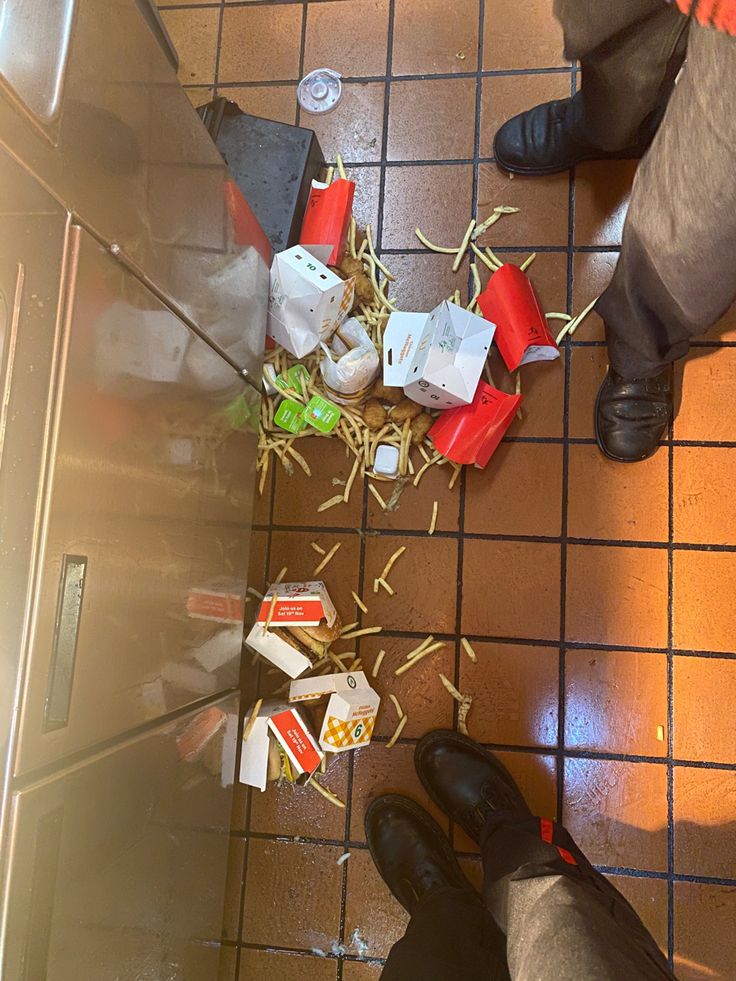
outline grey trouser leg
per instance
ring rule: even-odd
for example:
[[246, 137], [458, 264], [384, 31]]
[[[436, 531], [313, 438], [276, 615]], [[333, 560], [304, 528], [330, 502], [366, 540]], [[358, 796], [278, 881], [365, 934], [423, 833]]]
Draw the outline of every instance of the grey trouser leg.
[[539, 818], [497, 812], [488, 820], [481, 843], [484, 871], [483, 905], [473, 894], [449, 887], [429, 894], [413, 915], [404, 937], [392, 948], [380, 981], [519, 981], [675, 981], [662, 954], [633, 909], [609, 881], [592, 868], [565, 829]]
[[582, 67], [582, 87], [574, 99], [575, 117], [580, 137], [605, 151], [625, 150], [636, 143], [642, 129], [649, 130], [661, 114], [685, 54], [688, 20], [672, 5], [659, 0], [555, 0], [554, 12], [563, 27], [566, 57], [580, 60]]
[[487, 824], [481, 846], [485, 871], [484, 902], [506, 936], [509, 971], [513, 981], [670, 981], [674, 979], [661, 952], [633, 909], [609, 881], [592, 868], [564, 828], [536, 818], [513, 819], [513, 815], [496, 814]]
[[711, 29], [691, 24], [687, 63], [673, 94], [653, 144], [638, 168], [624, 230], [621, 256], [610, 285], [599, 300], [597, 310], [606, 323], [611, 366], [626, 379], [651, 376], [687, 353], [690, 339], [714, 326], [736, 298], [736, 114], [731, 96], [736, 89], [736, 39]]

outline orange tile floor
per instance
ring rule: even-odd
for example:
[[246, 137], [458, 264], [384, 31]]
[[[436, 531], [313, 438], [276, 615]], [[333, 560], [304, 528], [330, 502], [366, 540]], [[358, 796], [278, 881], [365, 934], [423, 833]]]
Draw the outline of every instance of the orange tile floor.
[[[388, 703], [371, 748], [332, 761], [326, 783], [348, 806], [341, 812], [308, 789], [270, 789], [266, 795], [238, 793], [233, 824], [230, 887], [223, 938], [223, 976], [230, 981], [364, 981], [378, 977], [391, 943], [403, 932], [405, 916], [378, 879], [365, 848], [362, 818], [367, 800], [381, 791], [401, 791], [426, 804], [411, 763], [415, 740], [432, 727], [453, 725], [457, 712], [437, 679], [441, 670], [475, 698], [469, 721], [471, 735], [498, 751], [538, 813], [564, 821], [588, 855], [632, 902], [684, 980], [736, 978], [733, 925], [736, 914], [736, 658], [734, 641], [736, 421], [736, 317], [735, 312], [695, 348], [684, 369], [684, 394], [672, 434], [652, 461], [632, 467], [613, 466], [599, 455], [592, 440], [592, 401], [607, 364], [601, 321], [589, 317], [560, 361], [523, 369], [524, 412], [485, 472], [468, 472], [451, 492], [444, 469], [433, 468], [417, 490], [408, 487], [397, 512], [384, 515], [363, 488], [345, 507], [315, 512], [349, 470], [341, 446], [323, 442], [306, 450], [315, 476], [277, 474], [257, 506], [251, 580], [257, 587], [287, 564], [290, 578], [308, 578], [316, 562], [309, 542], [341, 548], [325, 574], [339, 608], [353, 620], [352, 588], [363, 594], [370, 611], [363, 624], [382, 624], [385, 633], [358, 646], [368, 665], [381, 646], [389, 652], [376, 687], [397, 693], [410, 720], [397, 746], [385, 747], [395, 723]], [[499, 255], [516, 260], [538, 252], [530, 271], [546, 310], [578, 311], [607, 284], [616, 256], [634, 164], [588, 164], [560, 177], [508, 180], [491, 158], [493, 132], [510, 114], [575, 89], [578, 70], [564, 61], [550, 0], [462, 0], [315, 0], [271, 2], [167, 4], [162, 14], [181, 55], [180, 76], [196, 105], [222, 93], [253, 113], [315, 128], [328, 159], [341, 151], [357, 184], [356, 218], [374, 223], [381, 253], [398, 278], [395, 296], [402, 309], [429, 310], [459, 284], [445, 257], [421, 252], [412, 231], [417, 223], [437, 242], [458, 243], [470, 217], [498, 204], [518, 205], [522, 213], [497, 224], [486, 237]], [[304, 72], [325, 64], [345, 75], [345, 96], [338, 110], [323, 119], [297, 115], [294, 83]], [[392, 667], [428, 631], [448, 642], [439, 655], [394, 682]], [[408, 547], [392, 576], [396, 598], [374, 597], [368, 583], [399, 543]], [[448, 829], [471, 877], [480, 876], [470, 841]], [[459, 636], [470, 636], [479, 658], [475, 666], [462, 653]], [[434, 499], [439, 502], [438, 530], [431, 539], [426, 532]]]

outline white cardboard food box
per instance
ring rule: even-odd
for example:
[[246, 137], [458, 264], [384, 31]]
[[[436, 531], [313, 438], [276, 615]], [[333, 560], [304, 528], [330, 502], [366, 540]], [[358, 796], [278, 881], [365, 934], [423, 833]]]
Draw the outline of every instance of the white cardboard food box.
[[300, 358], [315, 350], [321, 341], [328, 340], [353, 307], [354, 283], [352, 279], [344, 281], [321, 262], [330, 254], [331, 246], [312, 246], [308, 248], [298, 245], [275, 255], [271, 269], [267, 333], [293, 355]]
[[[306, 626], [318, 626], [324, 619], [329, 627], [335, 623], [337, 613], [323, 581], [295, 583], [282, 583], [275, 587], [277, 599], [271, 619], [271, 627]], [[312, 665], [312, 660], [270, 630], [265, 630], [275, 589], [271, 587], [264, 597], [255, 623], [245, 640], [246, 644], [282, 670], [292, 678], [296, 678]]]
[[431, 408], [444, 409], [471, 403], [489, 351], [495, 330], [495, 325], [449, 301], [445, 301], [429, 314], [393, 313], [389, 319], [384, 336], [384, 372], [383, 381], [385, 385], [403, 387], [406, 395], [414, 401]]
[[380, 697], [370, 686], [363, 671], [342, 673], [295, 681], [291, 683], [289, 697], [291, 703], [311, 700], [330, 695], [319, 739], [321, 749], [335, 753], [351, 750], [368, 744], [371, 740], [380, 703]]

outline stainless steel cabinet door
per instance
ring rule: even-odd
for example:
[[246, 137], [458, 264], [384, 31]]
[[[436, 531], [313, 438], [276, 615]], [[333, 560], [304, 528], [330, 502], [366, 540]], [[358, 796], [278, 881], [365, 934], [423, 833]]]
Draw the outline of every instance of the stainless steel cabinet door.
[[118, 735], [139, 724], [236, 684], [240, 641], [241, 594], [247, 566], [257, 407], [237, 374], [82, 230], [73, 226], [57, 389], [53, 394], [46, 484], [41, 509], [39, 554], [16, 773], [23, 773]]
[[[23, 672], [30, 590], [36, 546], [38, 488], [43, 478], [47, 431], [46, 409], [60, 337], [58, 322], [60, 288], [68, 221], [66, 211], [15, 161], [0, 149], [0, 675], [0, 766], [3, 787], [6, 783], [6, 770], [13, 768], [11, 745]], [[2, 835], [3, 810], [0, 804], [0, 839]]]
[[237, 714], [237, 698], [231, 697], [152, 731], [13, 795], [3, 930], [3, 978], [26, 981], [216, 981], [225, 885], [231, 793], [222, 783], [232, 779], [233, 752], [223, 752], [223, 738], [235, 738], [218, 717]]

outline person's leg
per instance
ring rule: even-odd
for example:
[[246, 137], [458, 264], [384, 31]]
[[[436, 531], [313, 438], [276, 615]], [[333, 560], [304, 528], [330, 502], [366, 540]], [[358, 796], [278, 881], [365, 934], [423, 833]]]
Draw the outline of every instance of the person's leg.
[[489, 816], [480, 841], [485, 870], [484, 901], [506, 936], [509, 970], [515, 981], [538, 979], [565, 981], [582, 978], [594, 978], [598, 981], [635, 981], [673, 979], [665, 959], [633, 908], [606, 878], [594, 869], [564, 828], [537, 817], [521, 818], [512, 812], [502, 812]]
[[602, 875], [592, 868], [567, 832], [550, 822], [533, 816], [511, 776], [494, 756], [472, 741], [454, 732], [438, 731], [425, 736], [417, 746], [415, 759], [418, 774], [431, 798], [481, 846], [485, 873], [484, 902], [506, 938], [509, 969], [513, 981], [579, 981], [582, 977], [602, 981], [658, 981], [674, 979], [661, 952], [630, 905]]
[[[638, 169], [623, 232], [622, 251], [611, 283], [595, 306], [605, 323], [611, 369], [598, 402], [597, 428], [601, 449], [618, 459], [642, 458], [642, 445], [654, 451], [668, 420], [673, 396], [644, 400], [643, 409], [636, 379], [652, 379], [688, 352], [690, 339], [712, 327], [736, 299], [736, 116], [726, 95], [736, 84], [736, 39], [711, 29], [692, 25], [688, 59], [653, 145]], [[667, 403], [667, 419], [655, 413], [659, 405]]]
[[566, 56], [582, 61], [582, 86], [572, 98], [557, 100], [534, 107], [506, 122], [494, 137], [494, 153], [497, 163], [506, 170], [527, 175], [551, 174], [586, 160], [643, 156], [654, 134], [686, 52], [688, 21], [673, 5], [657, 0], [619, 0], [615, 3], [605, 3], [601, 0], [555, 0], [555, 12], [563, 27]]
[[455, 889], [442, 889], [428, 896], [415, 909], [404, 937], [395, 944], [390, 953], [381, 977], [382, 981], [510, 981], [505, 952], [505, 941], [488, 910], [484, 907], [478, 895]]
[[727, 95], [736, 85], [736, 39], [711, 29], [693, 25], [688, 60], [654, 143], [637, 171], [623, 233], [622, 251], [611, 284], [598, 301], [597, 310], [606, 322], [610, 364], [626, 379], [651, 376], [688, 352], [690, 338], [708, 330], [729, 308], [736, 296], [736, 113]]
[[367, 843], [379, 873], [395, 897], [412, 916], [405, 935], [392, 949], [382, 974], [382, 981], [509, 981], [505, 955], [505, 939], [478, 895], [462, 873], [448, 840], [429, 814], [412, 801], [397, 795], [387, 795], [374, 800], [367, 810], [365, 822]]
[[606, 151], [619, 151], [636, 144], [643, 130], [650, 135], [659, 121], [686, 53], [688, 21], [673, 5], [657, 0], [619, 0], [615, 3], [606, 3], [601, 0], [555, 0], [554, 12], [563, 27], [565, 56], [571, 60], [579, 60], [582, 68], [582, 85], [573, 102], [575, 126], [591, 145]]

